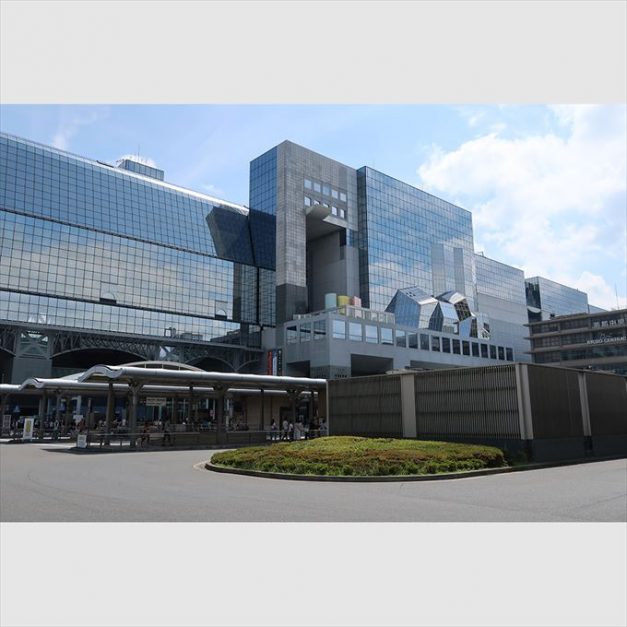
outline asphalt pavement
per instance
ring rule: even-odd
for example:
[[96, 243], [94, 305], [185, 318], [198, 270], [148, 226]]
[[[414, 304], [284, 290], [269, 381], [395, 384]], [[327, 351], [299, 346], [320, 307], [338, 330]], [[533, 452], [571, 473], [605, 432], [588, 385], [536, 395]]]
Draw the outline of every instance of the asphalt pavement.
[[365, 522], [386, 521], [475, 522], [627, 521], [627, 460], [621, 459], [470, 478], [417, 482], [371, 483], [342, 483], [291, 481], [216, 473], [199, 468], [198, 464], [210, 458], [215, 451], [152, 450], [144, 452], [94, 453], [74, 454], [67, 444], [46, 443], [0, 444], [0, 520], [27, 522], [163, 522], [294, 522], [298, 521]]

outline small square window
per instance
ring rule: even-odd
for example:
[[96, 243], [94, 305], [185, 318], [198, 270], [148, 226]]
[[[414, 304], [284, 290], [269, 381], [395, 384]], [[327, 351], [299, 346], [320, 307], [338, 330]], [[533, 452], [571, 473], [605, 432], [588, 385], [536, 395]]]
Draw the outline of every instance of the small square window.
[[347, 197], [345, 193], [344, 192], [340, 192], [339, 197], [340, 195], [340, 199], [342, 202], [346, 202], [347, 201]]
[[330, 189], [327, 185], [323, 185], [322, 188], [322, 193], [327, 196], [331, 195], [330, 194]]
[[338, 215], [338, 211], [336, 207], [333, 206], [331, 209], [331, 212], [333, 216], [337, 216]]
[[320, 193], [321, 191], [321, 187], [320, 183], [314, 182], [313, 184], [313, 188], [315, 192]]
[[305, 206], [311, 206], [311, 198], [310, 198], [306, 196], [304, 198], [304, 202]]
[[305, 179], [304, 182], [304, 187], [307, 189], [312, 189], [312, 181]]
[[333, 189], [331, 191], [332, 198], [337, 199], [339, 198], [339, 195], [337, 190]]
[[346, 213], [344, 209], [342, 208], [340, 208], [339, 211], [339, 217], [343, 219], [347, 218], [346, 217]]

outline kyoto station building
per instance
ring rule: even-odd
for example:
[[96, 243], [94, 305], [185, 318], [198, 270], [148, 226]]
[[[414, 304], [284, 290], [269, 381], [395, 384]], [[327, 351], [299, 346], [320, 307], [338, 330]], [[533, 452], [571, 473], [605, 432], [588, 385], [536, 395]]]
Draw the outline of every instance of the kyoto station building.
[[366, 166], [356, 169], [286, 141], [250, 161], [249, 206], [244, 206], [181, 187], [162, 171], [128, 158], [114, 164], [80, 156], [3, 133], [0, 137], [0, 384], [20, 384], [28, 379], [74, 376], [98, 365], [112, 366], [141, 362], [181, 364], [198, 371], [300, 377], [325, 380], [407, 369], [423, 370], [531, 362], [528, 324], [555, 315], [596, 313], [584, 293], [539, 277], [526, 280], [522, 271], [475, 252], [471, 212]]

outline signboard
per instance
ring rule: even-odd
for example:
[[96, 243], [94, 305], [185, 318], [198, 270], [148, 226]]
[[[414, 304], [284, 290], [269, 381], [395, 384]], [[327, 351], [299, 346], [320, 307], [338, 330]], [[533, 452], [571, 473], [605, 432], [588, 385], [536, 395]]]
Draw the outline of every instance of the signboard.
[[77, 448], [81, 448], [83, 449], [87, 447], [87, 434], [78, 434], [77, 437]]
[[167, 403], [167, 398], [163, 397], [146, 397], [145, 402], [145, 406], [165, 407]]
[[282, 349], [274, 349], [267, 352], [267, 374], [275, 376], [282, 374]]
[[613, 336], [601, 335], [600, 337], [595, 339], [587, 340], [587, 345], [601, 344], [626, 341], [627, 337], [625, 336]]
[[33, 437], [34, 423], [34, 418], [24, 418], [24, 424], [22, 438], [24, 440], [30, 441]]

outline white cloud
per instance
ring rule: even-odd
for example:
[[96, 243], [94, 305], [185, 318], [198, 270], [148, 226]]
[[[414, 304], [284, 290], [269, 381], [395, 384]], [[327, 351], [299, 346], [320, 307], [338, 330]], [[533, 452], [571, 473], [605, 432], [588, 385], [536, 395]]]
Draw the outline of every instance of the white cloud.
[[70, 150], [70, 140], [77, 134], [81, 127], [93, 124], [103, 119], [108, 113], [106, 109], [98, 109], [82, 115], [73, 115], [68, 119], [64, 119], [59, 125], [54, 135], [51, 143], [55, 147], [61, 150]]
[[621, 308], [627, 308], [627, 298], [617, 294], [617, 287], [608, 285], [603, 277], [584, 271], [579, 278], [575, 280], [573, 286], [580, 290], [588, 293], [588, 299], [590, 304], [609, 309]]
[[617, 281], [619, 294], [624, 294], [625, 286], [618, 276], [625, 265], [626, 225], [626, 110], [625, 106], [550, 106], [554, 131], [509, 139], [492, 132], [468, 141], [448, 153], [436, 147], [418, 172], [426, 189], [472, 210], [476, 236], [488, 256], [524, 269], [527, 276], [538, 274], [577, 287], [589, 286], [591, 303], [604, 307], [617, 306], [613, 286]]

